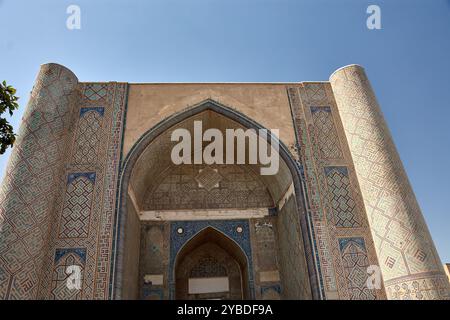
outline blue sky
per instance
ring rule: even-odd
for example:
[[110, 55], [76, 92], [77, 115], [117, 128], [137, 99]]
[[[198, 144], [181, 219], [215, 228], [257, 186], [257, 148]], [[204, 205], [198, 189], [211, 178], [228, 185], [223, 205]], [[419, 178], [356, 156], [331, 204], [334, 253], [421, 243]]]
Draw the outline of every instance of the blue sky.
[[[0, 0], [0, 80], [5, 79], [17, 88], [22, 109], [14, 115], [12, 122], [17, 128], [40, 65], [47, 62], [56, 62], [67, 66], [83, 81], [170, 82], [297, 82], [311, 80], [326, 80], [335, 69], [348, 64], [357, 63], [365, 67], [376, 93], [443, 262], [450, 262], [450, 171], [445, 166], [450, 164], [450, 0], [371, 1], [353, 0], [330, 1], [244, 0], [185, 0], [61, 1]], [[382, 30], [368, 30], [366, 26], [366, 9], [369, 4], [377, 4], [381, 7]], [[81, 30], [70, 31], [66, 27], [66, 9], [72, 3], [81, 7]], [[3, 174], [9, 152], [0, 157], [0, 169]]]

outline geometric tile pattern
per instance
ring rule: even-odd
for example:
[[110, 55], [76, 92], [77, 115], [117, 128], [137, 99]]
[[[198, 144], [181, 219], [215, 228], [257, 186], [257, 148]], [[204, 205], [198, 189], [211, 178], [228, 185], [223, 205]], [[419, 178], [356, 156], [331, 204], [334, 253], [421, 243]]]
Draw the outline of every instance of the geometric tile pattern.
[[342, 256], [344, 272], [346, 278], [349, 285], [349, 300], [372, 300], [376, 298], [374, 290], [369, 290], [366, 285], [367, 277], [367, 268], [369, 267], [369, 263], [365, 246], [364, 239], [362, 238], [344, 238], [339, 240], [339, 246]]
[[95, 161], [98, 155], [97, 151], [99, 142], [101, 138], [101, 127], [103, 118], [104, 108], [82, 108], [80, 111], [80, 119], [78, 122], [78, 131], [76, 135], [74, 155], [73, 153], [74, 163], [91, 163]]
[[101, 189], [102, 195], [102, 201], [96, 209], [99, 218], [98, 227], [98, 241], [95, 255], [97, 258], [96, 270], [94, 279], [96, 286], [94, 293], [93, 298], [98, 299], [108, 299], [109, 297], [111, 283], [110, 278], [111, 258], [113, 254], [113, 231], [114, 215], [116, 207], [117, 185], [121, 156], [125, 113], [128, 85], [124, 83], [114, 83], [109, 85], [107, 100], [110, 110], [108, 120], [110, 124], [106, 132], [109, 139], [104, 142], [104, 155], [100, 163], [102, 167], [104, 178]]
[[340, 123], [334, 118], [336, 114], [332, 90], [328, 83], [303, 83], [297, 87], [288, 87], [287, 91], [289, 99], [299, 146], [297, 148], [302, 166], [302, 175], [305, 185], [305, 200], [310, 221], [315, 260], [318, 270], [319, 278], [323, 299], [385, 299], [384, 287], [373, 294], [369, 294], [361, 288], [355, 286], [356, 277], [367, 279], [368, 275], [363, 267], [350, 269], [349, 259], [353, 256], [349, 253], [345, 256], [347, 260], [343, 260], [338, 239], [347, 238], [358, 238], [364, 242], [365, 258], [361, 258], [365, 264], [378, 264], [367, 221], [364, 215], [364, 209], [359, 191], [353, 184], [354, 175], [350, 155], [342, 142], [346, 140], [343, 130], [335, 124]]
[[99, 107], [95, 106], [93, 107], [84, 107], [80, 108], [80, 110], [79, 117], [81, 118], [85, 116], [87, 112], [88, 113], [91, 112], [96, 112], [99, 116], [103, 117], [105, 112], [105, 111], [104, 107]]
[[[303, 244], [301, 230], [309, 230], [302, 226], [298, 218], [297, 202], [292, 196], [285, 205], [281, 209], [278, 215], [276, 230], [274, 231], [266, 227], [256, 233], [256, 241], [252, 241], [255, 247], [256, 256], [258, 264], [258, 270], [261, 270], [260, 265], [267, 270], [277, 270], [290, 280], [283, 282], [283, 296], [287, 298], [295, 299], [295, 297], [307, 296], [311, 294], [311, 286], [313, 286], [317, 296], [318, 279], [312, 284], [305, 280], [305, 275], [298, 271], [307, 269], [307, 259], [313, 260], [317, 257], [314, 252], [308, 251]], [[269, 236], [269, 230], [272, 231], [269, 240], [268, 250], [264, 247], [268, 245], [260, 240], [260, 234], [263, 229], [264, 231], [263, 237]], [[271, 253], [273, 257], [266, 263], [261, 263], [261, 259], [267, 259]], [[259, 285], [262, 286], [266, 283], [260, 280]], [[253, 228], [257, 228], [256, 222]], [[274, 243], [275, 248], [271, 247]], [[318, 275], [321, 269], [319, 269]]]
[[404, 300], [440, 300], [445, 299], [448, 289], [448, 278], [437, 272], [433, 274], [427, 274], [411, 277], [401, 278], [395, 281], [391, 281], [387, 289], [388, 294], [391, 299]]
[[[129, 85], [121, 83], [80, 83], [70, 71], [59, 65], [49, 64], [42, 66], [31, 95], [0, 191], [0, 299], [109, 299], [112, 287], [111, 260], [116, 246], [113, 229], [116, 205], [127, 89]], [[384, 297], [383, 290], [370, 291], [365, 286], [367, 266], [380, 262], [388, 296], [394, 299], [440, 299], [450, 297], [450, 287], [413, 192], [369, 83], [362, 69], [352, 66], [340, 70], [332, 76], [331, 83], [306, 83], [289, 86], [288, 93], [298, 144], [298, 156], [307, 213], [307, 221], [314, 252], [308, 253], [308, 259], [315, 259], [322, 297], [328, 299], [379, 299]], [[241, 166], [214, 166], [192, 165], [182, 166], [162, 177], [157, 189], [148, 191], [144, 206], [149, 209], [180, 208], [220, 208], [273, 206], [270, 194], [257, 175]], [[242, 248], [249, 262], [249, 270], [253, 270], [249, 223], [245, 220], [177, 222], [170, 223], [171, 235], [169, 264], [172, 271], [176, 254], [186, 242], [207, 226], [216, 228], [232, 239]], [[79, 265], [82, 271], [82, 289], [78, 291], [68, 290], [66, 269], [71, 265]], [[205, 259], [193, 274], [224, 274], [215, 261]], [[298, 237], [298, 226], [293, 223], [284, 223], [283, 228]], [[253, 272], [249, 272], [249, 288], [254, 298]], [[173, 271], [168, 277], [173, 298]], [[174, 179], [180, 179], [184, 183], [170, 183]], [[181, 234], [175, 231], [180, 227], [185, 231]], [[243, 232], [236, 232], [238, 225]], [[158, 296], [157, 291], [148, 295]]]
[[228, 273], [226, 267], [220, 264], [218, 260], [215, 257], [207, 255], [208, 256], [201, 257], [196, 265], [191, 269], [189, 277], [194, 278], [198, 278], [219, 277], [226, 277]]
[[311, 112], [315, 128], [318, 145], [323, 159], [338, 159], [342, 158], [342, 153], [338, 137], [334, 123], [333, 118], [330, 107], [311, 107]]
[[[144, 223], [141, 227], [139, 258], [139, 279], [145, 279], [145, 276], [149, 274], [161, 274], [167, 278], [166, 273], [168, 265], [168, 255], [167, 244], [170, 240], [168, 236], [168, 232], [164, 232], [169, 228], [164, 224], [150, 224]], [[147, 300], [153, 298], [149, 296], [153, 294], [155, 290], [161, 291], [161, 295], [159, 299], [164, 299], [164, 289], [150, 281], [140, 281], [140, 296]]]
[[108, 84], [106, 83], [88, 83], [90, 84], [86, 84], [84, 90], [83, 95], [87, 100], [92, 101], [96, 101], [104, 99], [106, 99], [108, 91]]
[[261, 180], [261, 178], [250, 169], [243, 165], [179, 165], [168, 170], [160, 177], [161, 181], [156, 188], [150, 187], [144, 199], [143, 208], [145, 210], [219, 208], [241, 208], [274, 207], [273, 201], [266, 186]]
[[260, 290], [261, 291], [261, 295], [264, 295], [264, 293], [270, 290], [273, 290], [279, 294], [281, 294], [281, 285], [277, 283], [277, 284], [270, 285], [266, 286], [262, 286]]
[[359, 227], [358, 217], [355, 213], [355, 202], [352, 197], [348, 172], [346, 167], [324, 167], [329, 191], [328, 194], [332, 197], [329, 200], [333, 217], [334, 217], [334, 223], [336, 227], [341, 227], [348, 228]]
[[57, 249], [55, 253], [55, 263], [52, 280], [52, 289], [51, 291], [52, 299], [61, 300], [76, 300], [81, 299], [81, 290], [70, 288], [67, 284], [70, 273], [66, 273], [69, 266], [76, 266], [80, 267], [81, 274], [80, 275], [82, 285], [83, 283], [83, 271], [86, 259], [86, 252], [85, 248], [64, 248], [62, 249]]
[[[307, 216], [310, 221], [311, 234], [313, 245], [315, 251], [313, 254], [319, 275], [319, 284], [321, 291], [322, 298], [326, 298], [326, 291], [337, 291], [334, 268], [331, 254], [329, 250], [330, 245], [330, 241], [325, 222], [325, 216], [324, 211], [321, 205], [322, 201], [315, 169], [314, 158], [304, 112], [298, 87], [289, 87], [287, 91], [293, 117], [297, 137], [299, 158], [302, 165], [302, 173], [305, 186], [305, 200], [307, 207]], [[323, 98], [323, 93], [318, 95]], [[315, 93], [320, 89], [316, 88]]]
[[[208, 227], [211, 227], [221, 232], [228, 237], [235, 241], [245, 254], [247, 258], [248, 264], [247, 268], [248, 272], [249, 286], [251, 298], [254, 298], [254, 282], [252, 254], [250, 243], [250, 239], [249, 220], [203, 220], [199, 221], [175, 221], [170, 223], [170, 232], [171, 236], [170, 247], [169, 272], [169, 299], [173, 299], [175, 293], [174, 278], [175, 259], [178, 253], [183, 246], [198, 233]], [[181, 227], [184, 231], [181, 235], [178, 231]], [[237, 232], [239, 226], [241, 228], [241, 232]]]
[[209, 191], [210, 191], [214, 188], [219, 187], [219, 183], [222, 179], [222, 176], [219, 174], [217, 169], [213, 169], [209, 167], [204, 168], [206, 169], [201, 169], [199, 173], [195, 178], [195, 180], [199, 183], [199, 187], [204, 188]]
[[156, 289], [152, 288], [148, 288], [152, 286], [146, 285], [149, 287], [144, 287], [143, 292], [143, 299], [146, 300], [163, 300], [164, 296], [164, 292], [163, 289], [159, 288]]
[[[417, 298], [426, 294], [409, 295], [415, 290], [425, 290], [433, 292], [432, 296], [443, 298], [450, 298], [450, 285], [448, 281], [443, 289], [440, 285], [444, 276], [443, 268], [418, 204], [381, 111], [366, 75], [361, 67], [352, 65], [335, 72], [330, 80], [350, 150], [371, 228], [385, 284], [390, 299]], [[420, 285], [424, 280], [427, 285]]]
[[65, 257], [67, 254], [72, 253], [78, 256], [78, 257], [83, 263], [83, 265], [86, 261], [86, 249], [84, 248], [57, 248], [55, 251], [55, 256], [54, 260], [57, 264], [59, 262], [61, 258]]
[[[255, 237], [253, 241], [256, 248], [255, 252], [258, 260], [258, 269], [261, 271], [269, 271], [277, 269], [277, 257], [278, 247], [276, 239], [277, 235], [274, 230], [273, 225], [277, 222], [275, 221], [267, 219], [254, 219]], [[287, 212], [283, 212], [283, 214], [290, 214]], [[292, 234], [291, 237], [295, 237]]]
[[62, 211], [60, 224], [59, 237], [64, 238], [81, 238], [88, 237], [91, 210], [93, 198], [93, 194], [95, 179], [95, 173], [89, 173], [86, 175], [79, 175], [71, 181], [69, 176], [69, 181], [67, 188], [65, 199], [65, 203]]
[[[117, 189], [118, 173], [121, 156], [121, 148], [126, 100], [127, 83], [81, 83], [80, 90], [83, 94], [79, 102], [73, 130], [71, 139], [72, 145], [68, 151], [72, 156], [67, 158], [65, 166], [65, 179], [61, 185], [57, 213], [57, 221], [51, 232], [50, 252], [71, 252], [56, 260], [57, 255], [48, 255], [45, 262], [54, 267], [46, 269], [41, 280], [39, 296], [47, 298], [88, 299], [109, 299], [111, 257], [113, 253], [113, 223]], [[82, 288], [78, 293], [68, 292], [64, 285], [64, 266], [73, 263], [77, 264], [82, 262]], [[85, 254], [80, 256], [78, 248], [83, 248]], [[82, 261], [73, 261], [82, 257]]]
[[35, 299], [38, 295], [40, 272], [45, 264], [50, 229], [53, 222], [54, 210], [60, 188], [64, 175], [63, 170], [70, 138], [69, 135], [79, 95], [77, 88], [78, 82], [74, 74], [65, 68], [56, 64], [46, 64], [41, 67], [20, 127], [19, 134], [11, 154], [0, 192], [0, 299]]
[[321, 103], [328, 100], [327, 94], [323, 87], [323, 83], [308, 83], [308, 84], [304, 86], [304, 89], [303, 94], [305, 99], [309, 101], [313, 106], [317, 103]]

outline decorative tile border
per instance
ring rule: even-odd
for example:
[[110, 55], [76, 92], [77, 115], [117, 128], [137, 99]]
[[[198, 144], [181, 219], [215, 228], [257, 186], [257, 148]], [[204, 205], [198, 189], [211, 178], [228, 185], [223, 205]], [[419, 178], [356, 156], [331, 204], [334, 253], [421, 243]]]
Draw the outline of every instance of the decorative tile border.
[[[242, 250], [247, 258], [247, 266], [249, 278], [249, 285], [252, 300], [255, 296], [254, 287], [253, 264], [250, 240], [249, 222], [246, 220], [206, 220], [204, 221], [181, 221], [171, 222], [170, 227], [170, 233], [171, 237], [170, 244], [169, 273], [169, 298], [174, 299], [175, 290], [174, 283], [175, 285], [174, 273], [175, 261], [178, 253], [184, 245], [202, 231], [209, 227], [213, 228], [234, 241]], [[183, 232], [178, 234], [178, 228], [182, 228]], [[238, 227], [243, 231], [237, 232]]]
[[[110, 296], [111, 299], [120, 299], [122, 287], [122, 276], [120, 272], [123, 261], [124, 239], [123, 234], [125, 229], [127, 192], [128, 185], [132, 169], [139, 156], [153, 140], [157, 136], [165, 131], [172, 126], [192, 116], [208, 109], [217, 112], [238, 122], [248, 128], [260, 129], [264, 127], [237, 111], [212, 100], [207, 100], [171, 116], [163, 120], [149, 130], [139, 138], [130, 150], [122, 163], [117, 198], [119, 202], [116, 207], [116, 217], [114, 221], [113, 256], [111, 263]], [[304, 202], [304, 189], [298, 168], [294, 158], [287, 147], [280, 141], [280, 155], [287, 165], [292, 174], [297, 202], [298, 210], [300, 214], [300, 222], [305, 249], [307, 265], [313, 298], [317, 299], [320, 298], [316, 275], [317, 271], [312, 254], [313, 250], [309, 234], [309, 230]]]
[[278, 282], [278, 284], [269, 285], [261, 286], [260, 290], [261, 296], [266, 292], [270, 290], [274, 290], [276, 292], [281, 295], [281, 286]]
[[[95, 133], [101, 138], [96, 140], [95, 144], [85, 150], [87, 154], [69, 158], [66, 168], [67, 178], [65, 182], [65, 189], [60, 196], [60, 202], [58, 210], [58, 220], [63, 228], [53, 228], [52, 233], [51, 248], [70, 248], [81, 247], [86, 248], [83, 269], [83, 286], [81, 291], [75, 296], [68, 294], [63, 287], [52, 287], [51, 283], [59, 282], [61, 270], [57, 262], [51, 261], [58, 272], [46, 271], [41, 282], [41, 297], [88, 299], [109, 299], [111, 257], [114, 251], [112, 244], [113, 238], [114, 212], [116, 205], [116, 197], [118, 176], [121, 154], [125, 107], [128, 87], [126, 83], [116, 83], [86, 84], [80, 84], [83, 95], [79, 104], [83, 106], [78, 113], [82, 116], [77, 119], [77, 128], [88, 119], [94, 119]], [[92, 130], [74, 130], [72, 138], [72, 156], [78, 147], [77, 140], [86, 138], [91, 141]], [[92, 87], [97, 89], [96, 93], [91, 92]], [[101, 119], [101, 124], [96, 120]], [[89, 96], [85, 95], [90, 92]]]
[[58, 263], [61, 258], [69, 253], [73, 253], [77, 255], [83, 262], [86, 262], [86, 248], [57, 248], [55, 251], [55, 255], [54, 262], [57, 263]]
[[371, 240], [371, 236], [364, 210], [355, 179], [348, 150], [345, 144], [345, 136], [336, 115], [333, 95], [329, 83], [303, 83], [298, 86], [292, 86], [287, 88], [298, 144], [297, 148], [302, 166], [302, 177], [305, 184], [305, 192], [312, 240], [315, 250], [314, 254], [323, 299], [382, 299], [386, 296], [379, 289], [376, 296], [369, 292], [355, 290], [352, 284], [345, 274], [346, 270], [338, 246], [337, 239], [343, 237], [359, 237], [364, 239], [365, 243], [369, 242], [367, 258], [373, 265], [378, 263]]
[[75, 180], [81, 177], [83, 177], [89, 180], [93, 183], [95, 183], [96, 175], [96, 173], [94, 172], [84, 172], [80, 173], [73, 173], [69, 174], [67, 180], [67, 184], [69, 184], [73, 182]]
[[82, 117], [88, 112], [93, 111], [97, 113], [102, 117], [104, 116], [104, 107], [82, 107], [84, 108], [80, 108], [80, 114], [79, 112], [80, 117]]

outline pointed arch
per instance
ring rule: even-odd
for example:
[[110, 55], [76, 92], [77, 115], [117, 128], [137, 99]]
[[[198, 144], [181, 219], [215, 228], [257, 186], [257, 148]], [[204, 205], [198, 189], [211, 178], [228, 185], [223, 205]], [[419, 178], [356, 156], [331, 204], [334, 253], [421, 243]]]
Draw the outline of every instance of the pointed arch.
[[[236, 122], [244, 127], [251, 129], [266, 129], [261, 125], [240, 112], [234, 109], [212, 100], [208, 99], [188, 108], [161, 121], [141, 136], [131, 148], [123, 162], [121, 167], [119, 179], [119, 192], [114, 223], [113, 252], [110, 285], [110, 297], [113, 299], [122, 299], [124, 253], [125, 249], [125, 234], [127, 219], [127, 205], [130, 205], [131, 200], [128, 195], [128, 189], [133, 169], [139, 158], [150, 144], [159, 136], [175, 125], [205, 111], [209, 110], [217, 113]], [[303, 241], [305, 256], [309, 282], [313, 299], [320, 299], [319, 284], [314, 257], [314, 251], [311, 239], [312, 239], [305, 207], [305, 202], [304, 187], [301, 176], [299, 165], [291, 154], [289, 150], [284, 143], [269, 132], [267, 140], [272, 139], [279, 141], [279, 155], [286, 165], [290, 173], [295, 192], [295, 196], [299, 222], [302, 234], [301, 237]]]
[[[185, 299], [187, 295], [187, 283], [188, 277], [192, 277], [225, 276], [229, 278], [230, 286], [230, 298], [248, 299], [252, 296], [251, 289], [249, 284], [250, 262], [249, 258], [241, 246], [234, 240], [213, 226], [207, 226], [190, 238], [181, 246], [176, 255], [173, 267], [170, 271], [175, 282], [175, 297], [178, 299]], [[210, 265], [202, 266], [198, 265], [202, 258], [207, 260]], [[194, 253], [200, 252], [204, 255], [199, 257]], [[229, 257], [225, 261], [219, 257]]]

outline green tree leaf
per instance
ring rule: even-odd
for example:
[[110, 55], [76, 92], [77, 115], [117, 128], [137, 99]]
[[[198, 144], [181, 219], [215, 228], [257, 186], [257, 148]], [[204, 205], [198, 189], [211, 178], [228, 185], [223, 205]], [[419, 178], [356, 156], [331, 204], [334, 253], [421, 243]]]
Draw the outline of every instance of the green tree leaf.
[[4, 154], [8, 147], [13, 146], [16, 139], [16, 135], [12, 126], [4, 117], [4, 113], [7, 112], [11, 117], [13, 114], [13, 112], [19, 108], [17, 101], [19, 98], [15, 96], [16, 92], [15, 88], [7, 84], [4, 80], [0, 85], [0, 154]]

